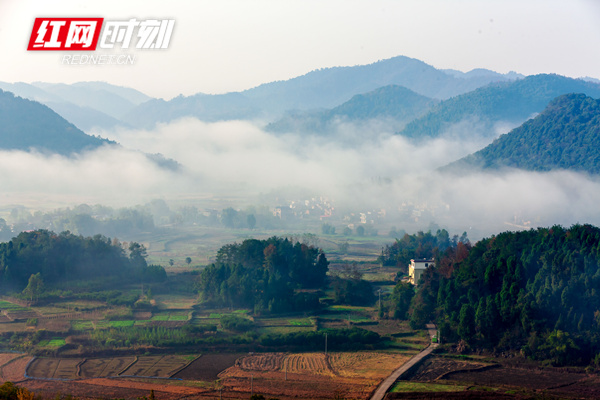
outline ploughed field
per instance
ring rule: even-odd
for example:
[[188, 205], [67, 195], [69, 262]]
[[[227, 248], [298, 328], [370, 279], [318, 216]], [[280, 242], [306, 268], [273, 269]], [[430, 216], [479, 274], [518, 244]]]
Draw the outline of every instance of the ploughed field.
[[541, 368], [532, 363], [520, 363], [502, 359], [488, 359], [473, 357], [457, 358], [434, 356], [423, 362], [411, 375], [407, 380], [396, 382], [386, 399], [516, 399], [535, 398], [588, 399], [600, 399], [600, 375], [581, 372], [572, 372], [555, 368]]
[[13, 381], [34, 391], [46, 395], [59, 392], [86, 398], [101, 397], [138, 398], [149, 394], [150, 389], [154, 390], [157, 397], [172, 399], [184, 397], [199, 398], [247, 398], [251, 392], [263, 394], [266, 398], [275, 397], [282, 399], [329, 399], [339, 396], [367, 400], [377, 385], [395, 369], [404, 363], [410, 356], [406, 354], [362, 351], [360, 352], [302, 353], [210, 354], [198, 356], [183, 356], [179, 355], [93, 358], [33, 358], [22, 355], [0, 355], [5, 362], [0, 369], [0, 374], [6, 375], [9, 371]]

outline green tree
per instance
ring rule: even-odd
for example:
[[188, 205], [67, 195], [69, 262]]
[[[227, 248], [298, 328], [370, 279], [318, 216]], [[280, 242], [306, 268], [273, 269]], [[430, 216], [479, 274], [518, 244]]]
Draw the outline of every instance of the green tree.
[[393, 312], [393, 316], [394, 318], [403, 320], [407, 319], [407, 314], [413, 297], [415, 293], [414, 287], [415, 286], [407, 282], [398, 282], [395, 287], [391, 297], [391, 301]]
[[191, 257], [190, 258], [189, 256], [185, 258], [186, 265], [187, 264], [189, 265], [190, 264], [192, 260]]
[[29, 279], [27, 287], [23, 291], [22, 293], [30, 298], [30, 301], [37, 300], [44, 290], [44, 283], [40, 272], [31, 275]]

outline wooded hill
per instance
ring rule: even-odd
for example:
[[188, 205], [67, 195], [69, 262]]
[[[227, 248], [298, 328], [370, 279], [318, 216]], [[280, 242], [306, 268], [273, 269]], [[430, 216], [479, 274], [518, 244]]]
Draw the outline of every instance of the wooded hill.
[[540, 115], [526, 122], [521, 126], [502, 136], [483, 149], [456, 162], [449, 165], [446, 169], [455, 170], [470, 168], [497, 169], [507, 167], [538, 171], [547, 171], [555, 169], [566, 169], [589, 172], [595, 174], [600, 173], [600, 101], [582, 94], [568, 94], [555, 98]]
[[224, 246], [218, 251], [216, 263], [206, 267], [201, 274], [198, 289], [204, 302], [219, 306], [253, 308], [256, 315], [266, 312], [272, 313], [305, 310], [314, 310], [320, 306], [317, 292], [295, 292], [296, 289], [317, 289], [323, 287], [329, 264], [324, 254], [318, 248], [276, 237], [265, 240], [248, 239], [239, 244], [232, 244]]
[[449, 132], [455, 124], [463, 123], [460, 130], [465, 137], [472, 137], [476, 135], [495, 135], [495, 123], [508, 123], [516, 127], [543, 110], [553, 99], [564, 94], [575, 93], [582, 93], [595, 98], [600, 97], [600, 85], [578, 79], [574, 79], [552, 74], [540, 74], [526, 77], [512, 82], [504, 82], [494, 83], [441, 102], [433, 108], [426, 115], [411, 122], [398, 134], [415, 139], [424, 139], [439, 136]]
[[559, 226], [519, 232], [505, 232], [480, 241], [472, 247], [463, 245], [448, 249], [434, 267], [427, 270], [409, 311], [412, 326], [422, 326], [432, 318], [438, 323], [442, 342], [463, 342], [463, 348], [485, 348], [497, 351], [519, 351], [524, 355], [556, 365], [586, 365], [592, 363], [600, 367], [600, 249], [600, 229], [589, 225], [575, 225], [567, 229]]
[[28, 151], [32, 148], [42, 152], [49, 152], [67, 155], [93, 149], [112, 142], [92, 136], [86, 134], [46, 106], [39, 103], [15, 96], [11, 93], [0, 90], [0, 149]]
[[312, 133], [319, 134], [330, 132], [336, 129], [340, 123], [367, 122], [378, 119], [390, 123], [392, 127], [399, 129], [409, 122], [426, 112], [439, 101], [418, 94], [404, 87], [395, 85], [389, 85], [367, 93], [355, 95], [348, 101], [338, 106], [328, 110], [299, 112], [291, 113], [279, 120], [267, 125], [266, 130], [279, 133], [292, 132]]

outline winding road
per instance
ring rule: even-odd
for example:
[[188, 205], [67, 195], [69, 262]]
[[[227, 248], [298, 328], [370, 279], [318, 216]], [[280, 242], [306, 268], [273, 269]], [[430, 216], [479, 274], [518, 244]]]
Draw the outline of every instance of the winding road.
[[[431, 343], [428, 347], [413, 357], [399, 368], [396, 370], [387, 378], [381, 383], [371, 398], [371, 400], [383, 400], [390, 387], [408, 371], [414, 366], [430, 354], [438, 345], [437, 343]], [[437, 327], [432, 323], [426, 325], [430, 336], [432, 339], [437, 333]]]

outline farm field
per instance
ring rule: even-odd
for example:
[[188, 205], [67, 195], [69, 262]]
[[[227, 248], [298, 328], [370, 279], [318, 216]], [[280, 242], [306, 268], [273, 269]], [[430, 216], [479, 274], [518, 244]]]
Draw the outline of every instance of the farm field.
[[421, 364], [407, 380], [398, 381], [392, 388], [388, 399], [488, 399], [512, 399], [535, 398], [543, 393], [544, 398], [577, 399], [587, 399], [600, 398], [600, 378], [595, 374], [586, 374], [582, 372], [572, 372], [551, 368], [540, 368], [534, 365], [520, 366], [504, 359], [467, 357], [463, 359], [454, 357], [434, 356]]
[[[352, 398], [367, 399], [381, 379], [406, 360], [409, 356], [373, 352], [337, 353], [319, 353], [210, 354], [199, 356], [153, 356], [74, 359], [41, 358], [33, 361], [27, 371], [31, 377], [61, 379], [66, 381], [50, 381], [20, 377], [21, 385], [42, 393], [54, 390], [76, 394], [86, 390], [99, 396], [117, 392], [119, 397], [133, 399], [142, 396], [141, 391], [153, 389], [169, 398], [193, 394], [199, 398], [215, 398], [219, 390], [225, 398], [244, 398], [248, 396], [251, 379], [254, 393], [261, 393], [268, 397], [277, 397], [281, 399], [331, 399], [337, 394], [352, 396]], [[139, 376], [172, 377], [179, 380], [132, 379], [125, 376], [135, 374]], [[17, 368], [24, 375], [26, 362], [16, 368], [10, 363], [0, 369], [0, 373], [6, 373], [6, 367], [10, 366], [14, 379]], [[376, 364], [376, 368], [368, 373], [364, 373], [369, 364]], [[26, 361], [30, 358], [17, 355], [17, 359]], [[110, 376], [122, 376], [118, 379], [105, 379]], [[0, 360], [8, 359], [8, 355], [0, 355]]]
[[168, 355], [164, 356], [153, 356], [98, 358], [36, 358], [29, 366], [26, 372], [31, 378], [72, 380], [86, 378], [127, 376], [150, 377], [169, 378], [187, 366], [187, 365], [197, 357], [192, 355], [187, 356]]

